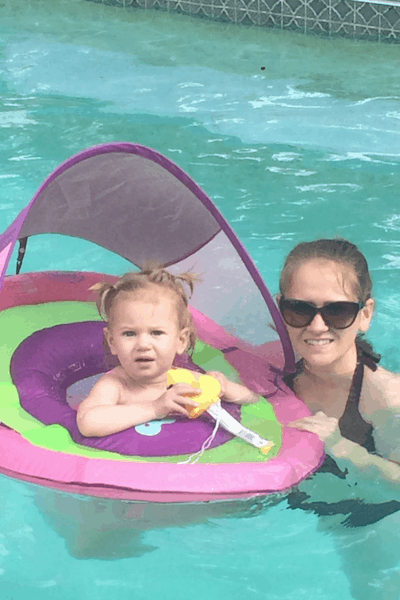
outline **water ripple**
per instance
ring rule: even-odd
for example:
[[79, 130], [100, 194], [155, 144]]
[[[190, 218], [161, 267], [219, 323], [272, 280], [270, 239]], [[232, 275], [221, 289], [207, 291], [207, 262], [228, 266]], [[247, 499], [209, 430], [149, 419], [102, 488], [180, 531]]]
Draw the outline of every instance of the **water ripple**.
[[337, 190], [337, 188], [345, 188], [343, 191], [347, 189], [351, 189], [352, 191], [356, 191], [362, 189], [362, 186], [357, 184], [347, 183], [333, 183], [331, 184], [317, 184], [301, 186], [296, 186], [296, 190], [297, 189], [303, 192], [306, 191], [318, 192], [335, 193]]
[[[134, 54], [75, 45], [68, 45], [50, 37], [27, 34], [24, 39], [8, 36], [4, 49], [4, 76], [8, 87], [25, 96], [48, 94], [58, 96], [93, 99], [103, 103], [101, 112], [136, 115], [141, 112], [161, 116], [195, 116], [197, 123], [213, 133], [236, 136], [245, 144], [297, 144], [333, 150], [337, 156], [352, 159], [351, 152], [366, 156], [392, 153], [397, 146], [400, 126], [397, 95], [361, 99], [350, 102], [319, 91], [304, 91], [307, 80], [278, 79], [220, 71], [210, 67], [162, 65], [143, 65]], [[35, 123], [31, 114], [23, 111], [0, 113], [0, 127], [18, 127]]]

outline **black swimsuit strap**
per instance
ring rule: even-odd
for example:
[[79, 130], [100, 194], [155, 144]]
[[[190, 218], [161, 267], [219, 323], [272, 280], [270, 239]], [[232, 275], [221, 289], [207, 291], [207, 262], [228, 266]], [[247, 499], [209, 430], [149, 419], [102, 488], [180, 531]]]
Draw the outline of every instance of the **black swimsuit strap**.
[[[366, 448], [370, 452], [375, 452], [375, 446], [372, 434], [373, 426], [365, 421], [360, 414], [359, 409], [359, 403], [361, 395], [364, 373], [364, 364], [373, 371], [376, 371], [380, 356], [374, 353], [367, 341], [363, 340], [357, 340], [357, 362], [344, 412], [342, 416], [339, 420], [339, 426], [341, 434], [346, 438]], [[296, 369], [295, 373], [287, 375], [282, 379], [293, 391], [295, 378], [304, 371], [303, 358], [296, 363]]]
[[368, 366], [372, 371], [376, 371], [379, 358], [357, 346], [357, 365], [353, 377], [348, 398], [344, 412], [342, 416], [339, 420], [339, 426], [341, 434], [346, 438], [357, 443], [365, 448], [370, 452], [375, 452], [375, 446], [372, 434], [373, 426], [365, 421], [362, 417], [359, 411], [359, 404], [361, 396], [364, 373], [364, 365]]
[[[312, 501], [311, 495], [294, 488], [287, 498], [289, 508], [294, 509], [299, 508], [322, 516], [342, 514], [345, 518], [341, 523], [348, 527], [357, 527], [375, 523], [381, 519], [400, 510], [400, 503], [395, 500], [377, 504], [366, 504], [352, 498], [332, 503]], [[380, 358], [367, 345], [365, 341], [361, 341], [357, 346], [358, 359], [344, 413], [339, 421], [340, 428], [342, 435], [362, 445], [371, 453], [376, 449], [372, 435], [373, 427], [362, 419], [358, 407], [360, 399], [365, 365], [375, 372]], [[318, 473], [329, 473], [345, 479], [348, 471], [341, 471], [333, 458], [327, 455], [324, 464], [319, 468]], [[289, 377], [293, 380], [300, 371], [302, 365], [298, 365], [299, 371]]]

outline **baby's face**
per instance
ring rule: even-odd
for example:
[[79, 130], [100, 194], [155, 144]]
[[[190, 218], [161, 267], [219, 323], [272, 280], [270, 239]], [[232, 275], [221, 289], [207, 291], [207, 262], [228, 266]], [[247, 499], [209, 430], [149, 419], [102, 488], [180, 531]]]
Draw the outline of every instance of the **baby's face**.
[[128, 292], [121, 292], [112, 308], [112, 313], [109, 325], [106, 331], [106, 336], [111, 352], [118, 357], [120, 364], [125, 371], [133, 380], [150, 383], [156, 381], [165, 374], [172, 366], [176, 354], [182, 354], [186, 349], [188, 342], [188, 333], [187, 329], [180, 330], [178, 322], [176, 303], [172, 295], [168, 294], [161, 296], [143, 294], [139, 296]]

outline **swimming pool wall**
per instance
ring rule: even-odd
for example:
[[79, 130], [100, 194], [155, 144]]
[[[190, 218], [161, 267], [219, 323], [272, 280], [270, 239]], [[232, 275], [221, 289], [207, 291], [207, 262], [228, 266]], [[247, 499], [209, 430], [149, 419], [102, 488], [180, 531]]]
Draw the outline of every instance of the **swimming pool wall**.
[[90, 0], [100, 3], [125, 7], [139, 7], [147, 9], [159, 9], [205, 17], [213, 20], [284, 29], [295, 30], [305, 33], [315, 33], [331, 35], [337, 35], [359, 39], [371, 39], [376, 41], [400, 43], [400, 2], [389, 1], [331, 0]]

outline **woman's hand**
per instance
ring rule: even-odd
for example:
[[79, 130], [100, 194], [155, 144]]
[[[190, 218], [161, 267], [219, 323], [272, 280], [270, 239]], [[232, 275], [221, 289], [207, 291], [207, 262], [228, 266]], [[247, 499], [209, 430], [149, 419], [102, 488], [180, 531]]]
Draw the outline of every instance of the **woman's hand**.
[[327, 449], [331, 447], [342, 439], [339, 427], [339, 420], [333, 417], [328, 417], [323, 411], [317, 411], [314, 415], [302, 418], [288, 424], [289, 427], [293, 427], [300, 430], [308, 431], [317, 435], [325, 444]]

